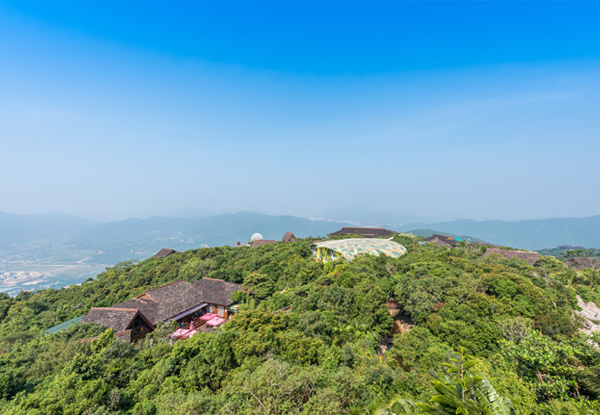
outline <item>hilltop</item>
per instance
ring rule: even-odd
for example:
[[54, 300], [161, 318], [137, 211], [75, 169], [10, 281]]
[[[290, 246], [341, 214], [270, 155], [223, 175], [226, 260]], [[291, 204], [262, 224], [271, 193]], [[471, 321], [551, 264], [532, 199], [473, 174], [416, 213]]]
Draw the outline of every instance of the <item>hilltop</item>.
[[267, 239], [280, 240], [287, 231], [293, 231], [298, 237], [323, 236], [338, 229], [343, 224], [330, 221], [308, 219], [290, 216], [274, 216], [245, 212], [207, 217], [160, 217], [145, 219], [130, 219], [106, 223], [97, 223], [73, 217], [0, 215], [0, 233], [3, 237], [4, 244], [0, 246], [0, 276], [5, 272], [42, 272], [42, 277], [3, 285], [0, 277], [0, 290], [14, 294], [23, 289], [57, 288], [79, 283], [96, 274], [106, 267], [124, 261], [146, 259], [165, 246], [179, 251], [210, 246], [233, 245], [238, 241], [246, 244], [253, 233], [260, 232]]
[[[253, 233], [259, 232], [267, 239], [280, 240], [286, 231], [292, 231], [299, 237], [322, 237], [352, 223], [327, 220], [314, 220], [291, 216], [276, 216], [245, 212], [204, 217], [157, 217], [145, 219], [134, 218], [108, 223], [99, 223], [68, 215], [51, 215], [33, 216], [0, 214], [0, 274], [11, 272], [11, 278], [0, 281], [0, 290], [14, 294], [21, 290], [59, 287], [80, 283], [108, 266], [124, 261], [146, 259], [162, 248], [168, 247], [179, 251], [210, 246], [233, 245], [247, 242]], [[554, 219], [514, 222], [461, 220], [449, 222], [408, 224], [388, 227], [392, 230], [423, 236], [441, 233], [469, 241], [483, 241], [494, 244], [529, 249], [547, 248], [556, 245], [569, 244], [600, 248], [600, 217], [575, 219]], [[379, 212], [375, 219], [408, 219], [405, 215], [385, 215]], [[22, 280], [13, 277], [18, 273], [41, 274], [41, 278], [33, 277]], [[343, 211], [344, 218], [361, 212]]]
[[[452, 404], [452, 413], [463, 405], [472, 413], [487, 413], [492, 403], [507, 413], [536, 414], [586, 414], [600, 411], [599, 352], [590, 341], [600, 341], [594, 333], [588, 339], [578, 333], [582, 323], [574, 317], [579, 294], [585, 302], [600, 300], [596, 279], [590, 279], [587, 271], [573, 271], [552, 257], [541, 256], [533, 266], [522, 260], [485, 256], [486, 246], [464, 243], [454, 249], [421, 243], [421, 238], [399, 237], [395, 239], [409, 251], [398, 258], [359, 256], [351, 261], [315, 262], [311, 250], [312, 239], [262, 246], [258, 248], [227, 246], [189, 250], [158, 259], [152, 257], [137, 264], [123, 263], [78, 286], [20, 294], [15, 298], [0, 296], [0, 412], [7, 414], [95, 413], [112, 414], [262, 413], [303, 414], [358, 413], [390, 409], [397, 413], [417, 413], [416, 402], [435, 411], [434, 396], [445, 396]], [[237, 314], [221, 328], [174, 342], [166, 336], [176, 328], [169, 324], [159, 327], [142, 341], [132, 344], [115, 339], [113, 331], [91, 324], [76, 324], [65, 330], [45, 337], [42, 330], [87, 313], [91, 307], [109, 307], [176, 280], [198, 281], [206, 277], [239, 284], [244, 288], [234, 296], [240, 307]], [[447, 362], [465, 376], [472, 388], [469, 399], [462, 398], [458, 374], [443, 368]], [[80, 341], [95, 335], [97, 340]]]

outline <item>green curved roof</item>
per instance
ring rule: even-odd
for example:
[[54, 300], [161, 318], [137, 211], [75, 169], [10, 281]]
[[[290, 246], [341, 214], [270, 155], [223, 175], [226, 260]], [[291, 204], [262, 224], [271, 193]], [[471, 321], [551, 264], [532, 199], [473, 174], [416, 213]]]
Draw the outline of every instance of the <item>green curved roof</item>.
[[314, 246], [318, 248], [326, 248], [340, 253], [345, 259], [350, 260], [360, 254], [368, 254], [375, 255], [384, 254], [391, 257], [399, 257], [407, 253], [406, 248], [402, 245], [393, 241], [384, 239], [370, 239], [356, 238], [354, 239], [335, 240], [316, 243]]
[[75, 318], [74, 318], [47, 329], [43, 331], [46, 334], [53, 334], [58, 332], [64, 330], [72, 325], [77, 324], [86, 316], [80, 316]]

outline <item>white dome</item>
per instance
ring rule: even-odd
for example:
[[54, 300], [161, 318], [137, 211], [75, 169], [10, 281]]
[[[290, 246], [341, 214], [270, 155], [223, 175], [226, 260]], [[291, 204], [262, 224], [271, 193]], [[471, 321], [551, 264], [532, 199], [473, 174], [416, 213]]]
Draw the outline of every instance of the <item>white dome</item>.
[[263, 236], [259, 233], [254, 233], [251, 238], [252, 241], [258, 241], [263, 240]]

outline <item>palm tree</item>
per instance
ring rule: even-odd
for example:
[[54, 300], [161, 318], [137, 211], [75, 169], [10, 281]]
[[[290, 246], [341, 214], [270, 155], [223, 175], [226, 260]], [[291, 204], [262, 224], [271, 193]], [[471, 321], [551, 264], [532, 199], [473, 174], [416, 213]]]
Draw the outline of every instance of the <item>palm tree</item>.
[[444, 363], [446, 369], [439, 379], [431, 382], [432, 387], [436, 393], [427, 403], [416, 403], [400, 398], [396, 398], [387, 404], [377, 409], [374, 415], [397, 415], [404, 414], [408, 415], [421, 414], [452, 415], [460, 414], [465, 415], [509, 415], [515, 413], [511, 402], [499, 395], [486, 377], [481, 373], [473, 370], [476, 361], [464, 355], [464, 348], [458, 353], [449, 359], [450, 363]]
[[500, 396], [489, 381], [482, 373], [472, 370], [476, 361], [464, 355], [464, 349], [461, 349], [449, 363], [444, 364], [446, 368], [445, 373], [437, 380], [431, 382], [434, 389], [437, 393], [426, 403], [417, 403], [423, 414], [457, 414], [470, 415], [474, 414], [495, 415], [508, 415], [515, 412], [509, 400]]

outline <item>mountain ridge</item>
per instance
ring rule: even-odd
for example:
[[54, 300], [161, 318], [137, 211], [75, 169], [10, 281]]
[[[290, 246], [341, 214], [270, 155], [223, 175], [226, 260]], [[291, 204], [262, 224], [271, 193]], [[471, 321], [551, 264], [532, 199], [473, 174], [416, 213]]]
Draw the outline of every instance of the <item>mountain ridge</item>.
[[467, 235], [484, 240], [491, 243], [527, 249], [541, 249], [559, 245], [580, 245], [590, 247], [600, 247], [600, 215], [582, 218], [558, 218], [515, 221], [505, 221], [495, 220], [477, 221], [469, 219], [460, 219], [452, 221], [423, 224], [419, 223], [403, 225], [397, 229], [405, 232], [417, 228], [435, 229], [441, 233], [446, 232]]
[[[203, 236], [207, 245], [224, 244], [233, 244], [248, 238], [253, 232], [260, 232], [268, 239], [277, 239], [288, 230], [303, 236], [323, 236], [341, 226], [357, 226], [354, 221], [337, 221], [333, 219], [311, 219], [290, 215], [269, 215], [243, 211], [209, 216], [184, 217], [162, 216], [147, 218], [129, 218], [117, 221], [101, 223], [75, 216], [59, 214], [37, 215], [17, 215], [0, 212], [0, 245], [15, 245], [38, 239], [58, 239], [66, 237], [74, 243], [87, 243], [102, 241], [122, 241], [147, 237], [155, 238], [157, 233], [174, 237]], [[414, 222], [395, 226], [384, 223], [369, 222], [368, 226], [385, 226], [395, 231], [404, 232], [427, 229], [437, 232], [468, 236], [496, 244], [528, 249], [539, 249], [568, 244], [600, 248], [600, 215], [581, 218], [556, 218], [513, 221], [460, 219], [440, 222]]]

